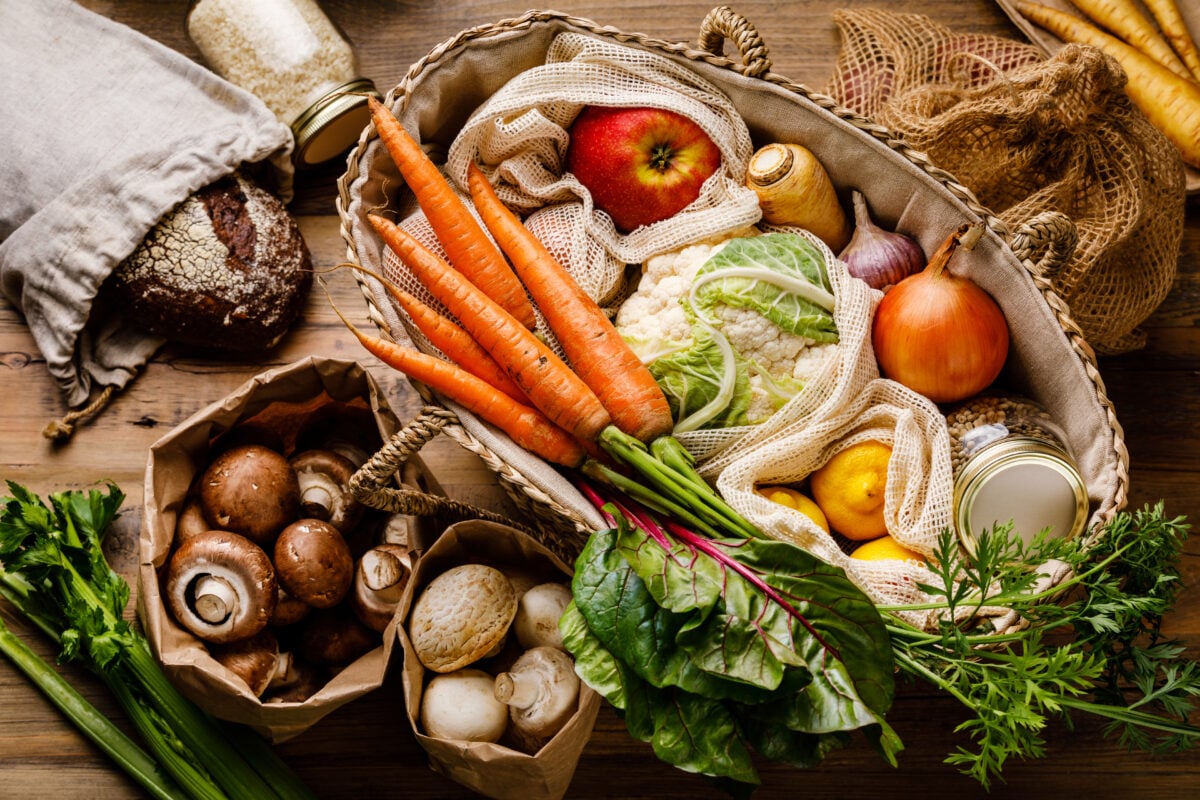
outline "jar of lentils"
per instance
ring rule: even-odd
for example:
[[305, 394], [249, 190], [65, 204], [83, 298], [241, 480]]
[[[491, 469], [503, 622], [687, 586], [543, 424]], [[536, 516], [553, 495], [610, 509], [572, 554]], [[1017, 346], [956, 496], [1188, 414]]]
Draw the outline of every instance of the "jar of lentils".
[[954, 478], [953, 505], [956, 529], [961, 541], [969, 550], [981, 531], [1013, 522], [1013, 531], [1027, 542], [1044, 529], [1048, 536], [1069, 538], [1078, 535], [1085, 527], [1089, 511], [1087, 488], [1067, 445], [1065, 434], [1044, 408], [1035, 402], [1020, 396], [990, 394], [978, 396], [952, 409], [947, 415]]
[[344, 153], [357, 139], [369, 120], [366, 94], [377, 94], [373, 82], [358, 75], [356, 58], [349, 42], [314, 0], [193, 0], [187, 15], [187, 32], [211, 68], [234, 84], [257, 95], [283, 124], [290, 126], [295, 140], [293, 159], [299, 165], [316, 165]]

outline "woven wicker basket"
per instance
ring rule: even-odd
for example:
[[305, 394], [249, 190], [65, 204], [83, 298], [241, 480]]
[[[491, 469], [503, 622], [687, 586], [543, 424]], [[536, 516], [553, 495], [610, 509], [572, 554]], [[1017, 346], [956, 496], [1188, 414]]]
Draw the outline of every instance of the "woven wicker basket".
[[[727, 8], [719, 6], [703, 20], [697, 46], [667, 42], [550, 11], [531, 11], [518, 18], [470, 29], [442, 43], [414, 65], [385, 99], [402, 121], [432, 151], [445, 148], [478, 104], [520, 71], [537, 65], [548, 41], [559, 32], [572, 31], [660, 54], [689, 66], [728, 93], [758, 142], [802, 136], [841, 188], [870, 175], [866, 189], [872, 209], [892, 220], [918, 213], [933, 223], [926, 247], [963, 222], [984, 220], [986, 231], [965, 272], [996, 297], [1015, 326], [1008, 372], [1010, 381], [1045, 406], [1062, 423], [1088, 485], [1093, 523], [1104, 522], [1125, 505], [1128, 491], [1128, 458], [1120, 425], [1107, 395], [1093, 352], [1046, 277], [1074, 246], [1074, 228], [1064, 216], [1049, 213], [1011, 230], [978, 202], [970, 190], [883, 128], [835, 104], [830, 98], [773, 73], [765, 44], [753, 25]], [[395, 470], [432, 435], [442, 431], [484, 461], [516, 504], [529, 515], [529, 527], [558, 554], [576, 553], [597, 521], [581, 496], [576, 503], [569, 482], [534, 480], [503, 436], [417, 383], [430, 407], [356, 478], [357, 492], [369, 503], [412, 513], [412, 506], [430, 501], [388, 488]], [[404, 183], [390, 167], [373, 127], [366, 128], [338, 185], [338, 206], [350, 260], [374, 268], [380, 263], [380, 245], [364, 215], [387, 204]], [[372, 319], [386, 337], [408, 339], [407, 319], [392, 306], [379, 283], [361, 273], [359, 280]], [[722, 55], [726, 39], [736, 45], [737, 59]], [[909, 217], [907, 230], [921, 228]]]

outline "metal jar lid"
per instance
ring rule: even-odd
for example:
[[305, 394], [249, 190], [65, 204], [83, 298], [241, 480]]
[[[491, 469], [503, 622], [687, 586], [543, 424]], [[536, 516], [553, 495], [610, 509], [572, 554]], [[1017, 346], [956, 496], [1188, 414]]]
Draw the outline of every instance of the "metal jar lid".
[[378, 94], [373, 82], [367, 79], [357, 79], [335, 88], [299, 115], [291, 127], [295, 140], [294, 160], [300, 165], [315, 165], [329, 160], [346, 152], [357, 140], [370, 120], [370, 114], [367, 104], [366, 94]]
[[970, 550], [979, 531], [1014, 521], [1014, 531], [1028, 542], [1042, 529], [1050, 528], [1049, 535], [1070, 539], [1084, 530], [1089, 510], [1086, 486], [1078, 470], [1065, 451], [1043, 440], [1030, 437], [1011, 437], [992, 444], [980, 451], [965, 464], [955, 478], [953, 497], [955, 524], [960, 541]]

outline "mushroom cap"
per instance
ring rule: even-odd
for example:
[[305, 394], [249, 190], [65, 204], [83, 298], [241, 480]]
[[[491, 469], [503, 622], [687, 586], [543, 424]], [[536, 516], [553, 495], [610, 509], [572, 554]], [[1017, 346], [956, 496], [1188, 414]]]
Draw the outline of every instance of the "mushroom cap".
[[382, 644], [382, 636], [360, 623], [346, 604], [329, 609], [318, 609], [303, 623], [298, 649], [303, 660], [319, 666], [337, 669], [349, 664]]
[[360, 520], [365, 510], [352, 494], [349, 483], [356, 470], [355, 464], [345, 456], [329, 450], [311, 449], [293, 455], [289, 462], [296, 473], [300, 488], [300, 515], [327, 521], [344, 533], [353, 528]]
[[494, 698], [493, 677], [482, 670], [467, 668], [435, 676], [426, 686], [421, 700], [420, 715], [421, 725], [427, 735], [435, 738], [465, 741], [497, 742], [506, 730], [508, 721], [508, 707]]
[[425, 667], [439, 673], [450, 672], [472, 663], [500, 646], [516, 614], [517, 599], [511, 584], [505, 575], [495, 568], [481, 564], [464, 564], [452, 568], [434, 578], [421, 592], [412, 609], [408, 624], [409, 637], [418, 658]]
[[450, 672], [478, 660], [502, 645], [517, 610], [517, 596], [504, 573], [484, 564], [461, 564], [443, 572], [427, 584], [414, 604], [408, 620], [408, 636], [419, 659], [425, 667], [439, 673]]
[[[209, 642], [228, 642], [253, 636], [267, 625], [275, 607], [277, 590], [275, 571], [265, 551], [247, 538], [228, 531], [211, 530], [192, 537], [181, 543], [169, 560], [166, 578], [166, 594], [169, 607], [178, 623], [196, 636]], [[197, 613], [194, 603], [197, 583], [209, 577], [225, 581], [236, 600], [223, 619], [211, 622], [204, 619]]]
[[206, 518], [212, 526], [240, 534], [262, 546], [269, 547], [282, 529], [297, 518], [300, 501], [299, 482], [293, 469], [280, 453], [258, 444], [248, 444], [235, 447], [218, 455], [205, 470], [200, 481], [200, 495]]
[[536, 585], [521, 595], [513, 625], [513, 631], [519, 643], [527, 649], [539, 646], [563, 647], [562, 635], [557, 625], [572, 597], [571, 589], [563, 583], [550, 582]]
[[339, 531], [330, 523], [314, 519], [301, 519], [289, 525], [279, 534], [274, 547], [274, 565], [280, 585], [292, 596], [316, 608], [332, 608], [346, 597], [353, 582], [354, 560], [348, 546]]
[[261, 697], [270, 684], [275, 675], [279, 654], [278, 640], [269, 628], [265, 628], [253, 636], [237, 641], [213, 645], [209, 647], [209, 652], [212, 657], [244, 681], [256, 697]]
[[277, 602], [269, 624], [274, 627], [280, 628], [298, 623], [312, 613], [313, 607], [301, 600], [291, 596], [282, 585], [278, 585]]
[[189, 494], [177, 518], [174, 535], [174, 543], [178, 544], [187, 539], [212, 529], [204, 515], [203, 509], [198, 496]]

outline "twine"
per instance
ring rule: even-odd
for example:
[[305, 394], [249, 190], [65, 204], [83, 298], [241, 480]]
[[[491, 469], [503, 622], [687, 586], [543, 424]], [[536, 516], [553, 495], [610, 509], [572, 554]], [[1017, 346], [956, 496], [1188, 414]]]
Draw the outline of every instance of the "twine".
[[62, 417], [47, 424], [42, 433], [45, 438], [56, 441], [65, 441], [71, 438], [75, 431], [75, 423], [96, 414], [106, 406], [116, 392], [116, 387], [111, 385], [104, 388], [94, 400], [84, 407], [70, 411]]

